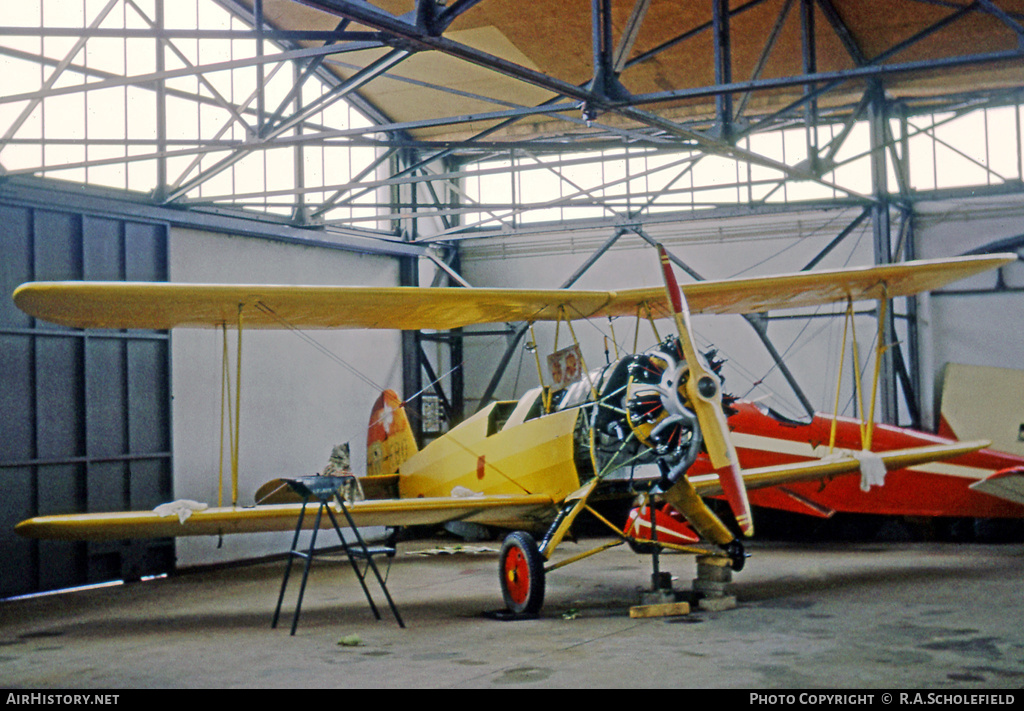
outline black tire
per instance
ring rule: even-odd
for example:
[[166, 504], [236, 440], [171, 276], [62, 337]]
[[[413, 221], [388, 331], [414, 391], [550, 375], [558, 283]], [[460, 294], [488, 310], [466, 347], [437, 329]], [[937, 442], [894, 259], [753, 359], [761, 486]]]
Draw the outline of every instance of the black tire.
[[540, 553], [534, 538], [528, 533], [521, 531], [511, 533], [504, 539], [499, 558], [499, 579], [504, 600], [508, 610], [517, 615], [530, 615], [538, 613], [544, 603], [545, 583], [544, 558]]

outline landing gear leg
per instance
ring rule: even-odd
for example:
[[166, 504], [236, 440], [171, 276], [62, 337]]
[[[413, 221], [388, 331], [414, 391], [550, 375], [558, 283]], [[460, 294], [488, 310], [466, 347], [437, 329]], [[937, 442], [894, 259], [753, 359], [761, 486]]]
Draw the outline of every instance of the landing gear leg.
[[545, 588], [544, 558], [540, 553], [535, 541], [530, 534], [522, 531], [517, 531], [508, 535], [503, 542], [499, 558], [499, 574], [502, 593], [508, 610], [517, 615], [532, 615], [538, 613], [543, 603]]

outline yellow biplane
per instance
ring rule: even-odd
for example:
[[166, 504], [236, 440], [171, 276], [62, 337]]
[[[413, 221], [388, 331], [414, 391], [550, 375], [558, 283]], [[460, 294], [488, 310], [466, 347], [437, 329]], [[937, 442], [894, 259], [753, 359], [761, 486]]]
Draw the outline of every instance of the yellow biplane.
[[[987, 442], [947, 443], [886, 452], [837, 452], [821, 460], [741, 470], [731, 438], [717, 365], [696, 349], [689, 314], [740, 314], [858, 300], [886, 300], [930, 290], [1015, 260], [1017, 255], [988, 255], [766, 277], [677, 284], [668, 256], [659, 245], [663, 286], [617, 291], [211, 285], [176, 283], [72, 282], [27, 283], [14, 291], [15, 304], [32, 316], [70, 327], [170, 329], [179, 327], [324, 328], [450, 329], [481, 323], [558, 321], [626, 316], [673, 319], [677, 332], [649, 351], [619, 359], [591, 372], [580, 366], [580, 377], [556, 393], [549, 387], [534, 388], [517, 401], [492, 403], [420, 450], [414, 442], [398, 396], [388, 390], [379, 397], [370, 418], [366, 476], [358, 478], [364, 496], [347, 506], [355, 525], [398, 527], [465, 521], [509, 530], [498, 560], [504, 602], [514, 614], [535, 613], [543, 604], [545, 573], [603, 549], [608, 545], [556, 562], [551, 557], [583, 510], [596, 514], [624, 541], [645, 552], [674, 546], [643, 542], [600, 516], [591, 504], [607, 496], [654, 498], [674, 505], [703, 539], [705, 547], [673, 547], [718, 558], [738, 571], [746, 560], [741, 538], [754, 533], [746, 490], [862, 472], [865, 462], [891, 470], [954, 457], [982, 448]], [[233, 505], [204, 508], [181, 518], [148, 511], [42, 516], [19, 523], [16, 530], [29, 538], [124, 539], [292, 530], [296, 526], [300, 504], [273, 493], [279, 486], [272, 481], [256, 496], [266, 503], [246, 508], [237, 504], [237, 453], [232, 459]], [[704, 502], [708, 496], [724, 497], [734, 517], [738, 536]], [[697, 458], [707, 458], [717, 474], [690, 478], [686, 473]]]

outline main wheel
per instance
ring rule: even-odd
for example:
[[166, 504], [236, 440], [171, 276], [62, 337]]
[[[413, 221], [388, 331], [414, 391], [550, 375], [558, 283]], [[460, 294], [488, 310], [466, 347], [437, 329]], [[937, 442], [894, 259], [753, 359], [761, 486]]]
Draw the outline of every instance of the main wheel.
[[545, 581], [544, 560], [533, 537], [527, 532], [517, 531], [507, 535], [502, 545], [499, 561], [499, 574], [502, 593], [507, 607], [514, 614], [536, 614], [542, 606], [545, 590]]

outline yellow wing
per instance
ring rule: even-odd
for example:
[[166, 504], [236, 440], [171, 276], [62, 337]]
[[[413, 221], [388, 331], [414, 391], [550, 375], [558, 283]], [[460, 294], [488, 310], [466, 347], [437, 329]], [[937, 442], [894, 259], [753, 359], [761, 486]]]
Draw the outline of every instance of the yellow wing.
[[[274, 504], [251, 507], [216, 507], [194, 512], [182, 523], [175, 515], [162, 516], [154, 511], [137, 511], [40, 516], [23, 521], [15, 527], [15, 531], [26, 538], [72, 540], [105, 540], [172, 537], [294, 530], [302, 504]], [[346, 505], [357, 527], [435, 525], [454, 520], [504, 527], [529, 528], [551, 518], [555, 514], [554, 501], [547, 495], [518, 495], [514, 496], [484, 496], [468, 498], [433, 498], [370, 500], [356, 502]], [[313, 528], [315, 508], [308, 510], [304, 520], [304, 528]], [[336, 504], [332, 504], [340, 524], [345, 527], [345, 520]], [[329, 528], [333, 525], [325, 514], [320, 527]]]
[[[433, 329], [445, 330], [480, 323], [552, 320], [635, 315], [646, 307], [657, 317], [670, 315], [663, 287], [605, 291], [389, 287], [357, 287], [107, 282], [37, 282], [22, 285], [13, 293], [16, 305], [32, 316], [70, 327], [170, 329], [176, 327], [214, 327], [242, 320], [246, 328], [382, 328], [406, 330]], [[1007, 264], [1017, 258], [1014, 253], [909, 262], [892, 265], [693, 283], [682, 285], [691, 313], [736, 314], [817, 305], [841, 301], [903, 296], [938, 288], [948, 283]]]
[[[896, 470], [936, 461], [945, 460], [982, 449], [990, 445], [989, 441], [979, 440], [952, 444], [933, 445], [883, 452], [837, 452], [836, 456], [803, 462], [743, 470], [744, 483], [748, 490], [763, 488], [803, 481], [809, 481], [856, 472], [861, 468], [861, 461], [858, 457], [871, 456], [881, 460], [887, 471]], [[723, 492], [716, 474], [689, 477], [700, 496], [716, 496]]]
[[[40, 516], [19, 523], [14, 530], [27, 538], [74, 540], [103, 540], [137, 538], [153, 538], [294, 530], [301, 504], [272, 504], [253, 507], [217, 507], [194, 512], [182, 523], [174, 516], [163, 516], [153, 511], [118, 512]], [[556, 511], [556, 502], [549, 495], [498, 495], [463, 498], [452, 497], [368, 500], [353, 502], [348, 507], [357, 527], [432, 525], [458, 520], [507, 528], [532, 528], [548, 522]], [[801, 463], [744, 470], [744, 481], [749, 490], [852, 473], [860, 468], [861, 462], [853, 454], [840, 454], [835, 457]], [[955, 457], [989, 446], [987, 440], [943, 445], [936, 445], [870, 454], [880, 458], [888, 471]], [[692, 482], [700, 496], [714, 496], [723, 493], [716, 474], [692, 477]], [[304, 525], [311, 529], [314, 517], [307, 514]], [[324, 516], [322, 528], [331, 527], [329, 519]]]

